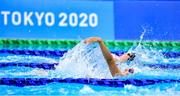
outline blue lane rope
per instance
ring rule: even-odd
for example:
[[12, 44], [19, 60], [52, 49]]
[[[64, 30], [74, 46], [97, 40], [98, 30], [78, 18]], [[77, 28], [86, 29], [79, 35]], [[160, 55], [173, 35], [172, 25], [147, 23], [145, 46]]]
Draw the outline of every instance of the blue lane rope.
[[[0, 49], [0, 53], [5, 53], [19, 55], [28, 55], [43, 56], [55, 56], [62, 57], [64, 53], [68, 52], [67, 51], [53, 50], [14, 50], [2, 49], [1, 51]], [[176, 58], [180, 57], [180, 52], [162, 52], [163, 55], [168, 58]], [[112, 53], [116, 54], [117, 55], [121, 55], [126, 52], [118, 51], [113, 51]]]
[[4, 64], [2, 61], [0, 64], [0, 68], [11, 66], [16, 66], [20, 67], [21, 66], [35, 68], [41, 68], [47, 70], [54, 70], [55, 69], [55, 65], [58, 65], [58, 63], [23, 63], [9, 62], [6, 63], [5, 61]]
[[149, 66], [147, 67], [155, 68], [168, 69], [180, 69], [180, 64], [144, 64], [144, 66]]
[[0, 49], [0, 53], [5, 53], [19, 55], [28, 55], [43, 56], [57, 56], [62, 57], [64, 53], [68, 52], [67, 51], [63, 51], [55, 50], [54, 51], [50, 50], [14, 50], [2, 49], [1, 51]]
[[129, 79], [125, 80], [113, 79], [104, 79], [88, 78], [90, 79], [84, 78], [76, 78], [78, 79], [70, 78], [64, 78], [66, 79], [60, 78], [50, 78], [52, 79], [48, 78], [0, 78], [0, 85], [19, 86], [17, 87], [32, 86], [36, 86], [45, 85], [53, 82], [62, 83], [77, 83], [84, 84], [97, 85], [101, 86], [118, 87], [124, 87], [124, 85], [131, 85], [129, 84], [136, 86], [142, 86], [151, 85], [159, 83], [180, 83], [180, 79], [165, 79], [167, 80], [159, 79], [151, 79], [153, 80], [146, 79], [142, 80], [136, 79]]
[[[35, 68], [41, 68], [47, 70], [54, 70], [56, 65], [58, 65], [58, 63], [24, 63], [10, 62], [0, 62], [0, 68], [11, 66], [16, 66], [20, 67], [21, 66]], [[153, 68], [169, 69], [180, 69], [180, 64], [145, 64], [142, 66], [147, 66]]]

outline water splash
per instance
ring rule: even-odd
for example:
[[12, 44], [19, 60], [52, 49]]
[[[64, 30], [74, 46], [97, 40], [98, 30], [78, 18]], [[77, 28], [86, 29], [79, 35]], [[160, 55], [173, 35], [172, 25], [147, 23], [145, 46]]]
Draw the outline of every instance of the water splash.
[[138, 45], [139, 46], [141, 46], [142, 41], [146, 32], [147, 32], [147, 27], [146, 29], [143, 25], [142, 27], [143, 31], [141, 35], [140, 34], [140, 39]]
[[96, 93], [95, 92], [92, 88], [87, 85], [84, 85], [82, 89], [81, 88], [79, 92], [82, 94], [87, 94], [87, 95], [92, 93]]
[[[56, 68], [56, 72], [62, 76], [60, 77], [68, 78], [66, 77], [81, 78], [91, 78], [89, 77], [98, 78], [106, 78], [111, 77], [110, 73], [107, 66], [106, 62], [103, 56], [100, 48], [98, 44], [97, 43], [93, 43], [88, 45], [83, 43], [83, 41], [82, 41], [71, 50], [70, 50], [61, 58], [60, 59], [59, 64]], [[62, 73], [64, 74], [61, 74]]]
[[135, 53], [136, 55], [136, 57], [134, 61], [130, 63], [137, 66], [143, 65], [145, 63], [149, 63], [153, 64], [154, 62], [154, 64], [161, 63], [179, 63], [180, 59], [180, 58], [165, 58], [163, 54], [161, 53], [164, 51], [160, 50], [156, 50], [152, 48], [152, 46], [145, 45], [147, 46], [145, 47], [142, 43], [142, 42], [146, 33], [148, 33], [152, 31], [152, 28], [148, 28], [144, 26], [142, 26], [143, 31], [141, 35], [140, 36], [140, 40], [138, 41], [138, 45], [136, 46], [131, 47], [128, 51], [130, 53]]
[[[30, 75], [35, 75], [40, 76], [37, 74], [45, 73], [49, 73], [47, 74], [49, 75], [44, 77], [52, 78], [56, 77], [65, 78], [71, 77], [72, 78], [112, 78], [109, 69], [105, 60], [102, 53], [98, 43], [93, 43], [88, 45], [83, 43], [83, 41], [78, 44], [72, 49], [67, 52], [64, 56], [60, 58], [58, 67], [56, 65], [56, 70], [50, 71], [46, 71], [46, 72], [41, 70], [37, 71], [37, 69], [31, 71], [26, 73], [21, 72], [22, 74], [18, 73], [16, 71], [8, 72], [10, 71], [6, 72], [9, 73], [13, 73], [9, 75], [15, 75], [19, 74], [20, 76], [29, 74]], [[160, 78], [161, 76], [173, 78], [179, 77], [178, 71], [170, 70], [154, 69], [147, 67], [141, 65], [145, 64], [149, 64], [148, 63], [152, 64], [159, 63], [171, 63], [169, 64], [175, 63], [179, 64], [180, 60], [180, 58], [164, 58], [163, 54], [161, 54], [162, 50], [154, 50], [149, 47], [149, 48], [143, 46], [142, 43], [143, 40], [145, 35], [148, 31], [145, 27], [142, 27], [143, 31], [140, 37], [140, 38], [138, 46], [133, 47], [127, 52], [131, 52], [136, 53], [136, 56], [134, 60], [128, 65], [126, 63], [122, 63], [117, 66], [122, 70], [123, 70], [128, 67], [131, 67], [135, 69], [135, 74], [125, 77], [126, 79], [129, 78], [143, 78], [141, 77], [147, 78], [151, 78], [156, 77]], [[6, 56], [0, 57], [0, 62], [31, 62], [35, 62], [39, 63], [41, 62], [56, 63], [59, 61], [52, 58], [37, 56], [20, 56], [16, 55], [18, 56]], [[6, 73], [5, 73], [1, 72], [0, 76], [6, 74]]]
[[[143, 31], [141, 35], [140, 34], [140, 39], [138, 45], [129, 49], [128, 52], [131, 53], [135, 53], [136, 55], [135, 59], [131, 62], [129, 63], [129, 67], [133, 67], [135, 70], [135, 74], [127, 77], [125, 77], [125, 79], [130, 78], [136, 78], [140, 79], [144, 78], [148, 79], [147, 78], [151, 79], [156, 78], [179, 78], [179, 75], [175, 73], [180, 71], [179, 70], [167, 69], [168, 70], [158, 68], [156, 69], [151, 68], [143, 66], [145, 64], [159, 64], [163, 63], [170, 64], [179, 64], [180, 60], [180, 58], [165, 58], [163, 54], [162, 55], [162, 50], [156, 50], [152, 48], [150, 47], [152, 46], [145, 47], [142, 43], [144, 36], [147, 32], [152, 31], [150, 30], [149, 30], [144, 27], [142, 27], [143, 29]], [[172, 72], [176, 72], [173, 74], [172, 76]], [[166, 76], [170, 75], [169, 76], [169, 77]], [[119, 67], [121, 67], [120, 65]]]
[[[63, 56], [59, 62], [60, 64], [56, 67], [56, 71], [54, 71], [58, 73], [58, 76], [66, 78], [68, 77], [77, 78], [112, 78], [110, 74], [109, 69], [105, 60], [103, 56], [100, 48], [98, 44], [96, 43], [95, 43], [88, 45], [84, 44], [83, 41], [81, 42], [71, 50], [70, 50]], [[131, 52], [136, 53], [136, 57], [134, 61], [130, 63], [130, 65], [128, 66], [126, 63], [120, 64], [117, 66], [122, 70], [123, 70], [128, 67], [132, 67], [135, 69], [135, 74], [129, 76], [124, 78], [135, 77], [142, 77], [144, 74], [144, 77], [148, 76], [152, 77], [154, 73], [157, 76], [161, 76], [161, 74], [168, 74], [169, 76], [169, 71], [167, 71], [167, 72], [161, 69], [155, 69], [157, 70], [148, 67], [142, 66], [143, 64], [148, 63], [154, 64], [157, 63], [172, 63], [179, 62], [180, 60], [179, 58], [177, 58], [173, 60], [173, 58], [169, 59], [165, 58], [162, 53], [162, 50], [153, 50], [150, 48], [144, 47], [142, 44], [143, 38], [144, 40], [144, 35], [151, 30], [146, 29], [146, 27], [142, 27], [143, 29], [143, 31], [140, 37], [140, 39], [138, 45], [139, 46], [133, 47], [127, 52]], [[149, 74], [149, 72], [151, 73], [153, 74]], [[167, 77], [168, 76], [164, 75], [162, 76], [166, 76]], [[173, 76], [177, 76], [179, 75], [175, 75]]]

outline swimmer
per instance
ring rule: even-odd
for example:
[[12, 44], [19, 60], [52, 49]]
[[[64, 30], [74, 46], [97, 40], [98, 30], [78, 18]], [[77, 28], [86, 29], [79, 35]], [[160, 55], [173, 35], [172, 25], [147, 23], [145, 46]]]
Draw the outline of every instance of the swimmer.
[[134, 69], [132, 68], [128, 68], [124, 70], [126, 71], [121, 71], [117, 66], [115, 63], [117, 61], [121, 62], [132, 61], [134, 59], [135, 55], [134, 53], [126, 53], [120, 56], [118, 56], [114, 54], [110, 53], [110, 52], [106, 46], [105, 45], [102, 39], [98, 37], [92, 37], [85, 39], [84, 43], [89, 44], [94, 42], [98, 42], [99, 44], [104, 57], [107, 63], [112, 76], [114, 77], [115, 76], [126, 76], [130, 74], [133, 74], [134, 73]]

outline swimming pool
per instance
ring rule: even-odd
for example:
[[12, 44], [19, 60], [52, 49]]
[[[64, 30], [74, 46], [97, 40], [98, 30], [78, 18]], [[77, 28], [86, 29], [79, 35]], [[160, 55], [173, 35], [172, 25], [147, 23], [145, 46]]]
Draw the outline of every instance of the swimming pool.
[[[107, 41], [106, 44], [114, 54], [120, 55], [125, 52], [129, 51], [132, 52], [136, 52], [139, 58], [135, 58], [135, 60], [129, 64], [124, 63], [119, 65], [123, 69], [129, 66], [135, 68], [135, 74], [126, 77], [118, 78], [120, 77], [113, 78], [111, 77], [107, 67], [99, 50], [100, 50], [97, 44], [93, 44], [89, 46], [85, 45], [78, 41], [70, 40], [63, 40], [0, 40], [0, 66], [1, 70], [0, 75], [0, 89], [5, 91], [0, 92], [1, 95], [34, 95], [92, 95], [133, 95], [131, 96], [137, 95], [141, 96], [148, 95], [176, 95], [180, 94], [180, 74], [179, 76], [180, 69], [179, 59], [180, 53], [180, 42], [152, 42], [148, 41], [146, 42], [142, 42], [140, 47], [138, 41]], [[94, 56], [99, 59], [94, 59]], [[70, 48], [71, 50], [67, 52]]]

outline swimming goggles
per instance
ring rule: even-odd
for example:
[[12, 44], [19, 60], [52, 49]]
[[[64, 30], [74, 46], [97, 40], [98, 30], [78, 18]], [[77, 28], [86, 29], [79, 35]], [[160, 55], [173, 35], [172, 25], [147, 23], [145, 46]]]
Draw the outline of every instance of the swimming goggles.
[[128, 61], [133, 61], [136, 56], [135, 53], [127, 53], [128, 57], [129, 55]]
[[129, 69], [128, 72], [133, 74], [134, 73], [134, 69]]

